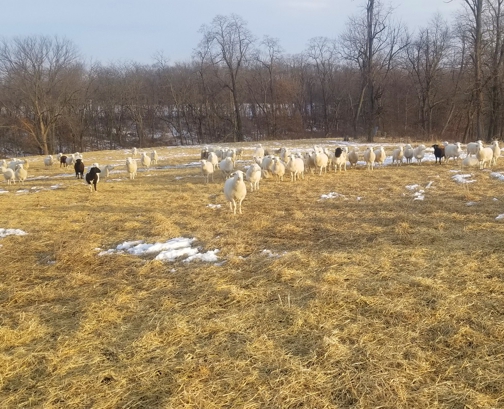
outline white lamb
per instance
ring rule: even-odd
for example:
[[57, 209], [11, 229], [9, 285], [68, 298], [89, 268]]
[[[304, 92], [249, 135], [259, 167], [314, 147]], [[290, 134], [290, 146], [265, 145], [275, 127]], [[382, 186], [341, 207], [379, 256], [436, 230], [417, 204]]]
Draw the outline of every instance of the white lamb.
[[314, 153], [305, 152], [304, 157], [305, 170], [308, 171], [313, 174], [313, 173], [315, 169], [314, 157]]
[[458, 142], [454, 144], [449, 144], [445, 145], [445, 161], [447, 161], [451, 158], [455, 159], [454, 160], [454, 161], [459, 159], [463, 151], [460, 142]]
[[271, 171], [276, 181], [283, 181], [283, 177], [285, 174], [285, 167], [284, 163], [278, 158], [276, 156], [273, 160], [272, 167]]
[[202, 173], [205, 179], [205, 183], [208, 184], [209, 179], [211, 176], [212, 182], [214, 181], [213, 176], [214, 172], [214, 168], [213, 164], [204, 159], [202, 160], [201, 161], [201, 167]]
[[402, 165], [404, 154], [404, 148], [402, 145], [398, 148], [394, 149], [392, 155], [392, 164], [394, 164], [394, 163], [398, 166]]
[[262, 172], [261, 168], [257, 163], [253, 163], [253, 164], [249, 166], [246, 172], [246, 179], [250, 182], [250, 186], [251, 192], [259, 190], [259, 186], [262, 174]]
[[304, 179], [304, 174], [305, 164], [303, 159], [298, 157], [296, 157], [292, 154], [291, 154], [288, 161], [285, 166], [286, 172], [290, 173], [291, 179], [292, 183], [293, 182], [300, 179]]
[[27, 177], [27, 170], [25, 169], [24, 168], [23, 164], [18, 164], [16, 167], [15, 174], [15, 178], [22, 184], [23, 184]]
[[45, 159], [44, 157], [44, 163], [45, 167], [51, 167], [54, 163], [54, 159], [52, 155], [48, 155]]
[[406, 159], [406, 163], [409, 164], [411, 164], [414, 156], [414, 151], [413, 147], [409, 144], [406, 144], [404, 148], [404, 158]]
[[497, 160], [500, 156], [501, 154], [501, 150], [499, 144], [500, 143], [496, 140], [492, 142], [493, 156], [492, 161], [492, 165], [496, 165], [497, 164]]
[[129, 157], [126, 160], [126, 168], [127, 172], [129, 175], [130, 180], [132, 180], [136, 177], [137, 171], [137, 163], [133, 158]]
[[14, 170], [13, 170], [10, 168], [2, 166], [0, 169], [3, 174], [6, 181], [9, 186], [11, 183], [15, 184], [15, 175]]
[[384, 146], [380, 146], [374, 151], [375, 155], [375, 163], [380, 164], [382, 167], [384, 163], [387, 155], [383, 147]]
[[220, 169], [224, 177], [224, 179], [226, 179], [230, 176], [234, 169], [234, 165], [232, 160], [230, 157], [226, 157], [220, 161], [219, 166]]
[[245, 197], [247, 192], [246, 186], [243, 180], [243, 171], [238, 170], [233, 173], [232, 177], [226, 180], [224, 184], [224, 194], [228, 203], [229, 201], [230, 208], [233, 212], [235, 215], [238, 206], [239, 213], [242, 214], [241, 204]]
[[152, 165], [156, 165], [158, 161], [158, 155], [156, 150], [153, 150], [150, 154], [151, 163]]
[[374, 150], [373, 151], [372, 147], [368, 147], [364, 153], [364, 158], [368, 170], [373, 170], [376, 157]]
[[482, 142], [480, 141], [478, 145], [478, 148], [476, 154], [476, 158], [478, 159], [479, 163], [479, 167], [480, 169], [484, 169], [487, 164], [490, 168], [491, 167], [493, 159], [493, 148], [489, 147], [484, 147]]

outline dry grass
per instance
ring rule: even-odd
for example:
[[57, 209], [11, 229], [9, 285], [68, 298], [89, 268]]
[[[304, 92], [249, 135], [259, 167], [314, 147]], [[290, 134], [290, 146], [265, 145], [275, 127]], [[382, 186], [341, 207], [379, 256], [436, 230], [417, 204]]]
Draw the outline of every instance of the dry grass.
[[[66, 177], [26, 182], [26, 188], [62, 183], [64, 188], [25, 194], [13, 193], [20, 187], [1, 186], [12, 193], [0, 195], [0, 228], [21, 228], [30, 234], [0, 239], [1, 280], [0, 287], [0, 407], [95, 408], [504, 408], [504, 224], [494, 218], [503, 212], [504, 183], [490, 177], [488, 171], [473, 171], [476, 184], [460, 185], [451, 180], [453, 165], [388, 167], [370, 172], [360, 168], [320, 177], [311, 175], [299, 183], [263, 181], [259, 192], [249, 193], [243, 204], [244, 215], [233, 216], [225, 205], [221, 178], [216, 175], [216, 183], [205, 185], [197, 168], [160, 168], [197, 161], [200, 150], [194, 148], [159, 149], [159, 168], [140, 173], [135, 181], [100, 182], [98, 194], [90, 194], [82, 182]], [[163, 263], [150, 257], [119, 255], [98, 257], [96, 247], [108, 249], [127, 240], [164, 241], [178, 236], [193, 237], [204, 251], [219, 248], [222, 265], [200, 262]], [[121, 151], [85, 153], [84, 163], [124, 160], [125, 154]], [[64, 174], [59, 168], [45, 170], [40, 157], [30, 163], [29, 176]], [[418, 184], [424, 187], [432, 181], [423, 201], [416, 201], [405, 185]], [[321, 201], [321, 195], [335, 192], [345, 196]], [[280, 256], [271, 258], [261, 251], [268, 250]], [[219, 210], [206, 207], [211, 203], [223, 205]]]

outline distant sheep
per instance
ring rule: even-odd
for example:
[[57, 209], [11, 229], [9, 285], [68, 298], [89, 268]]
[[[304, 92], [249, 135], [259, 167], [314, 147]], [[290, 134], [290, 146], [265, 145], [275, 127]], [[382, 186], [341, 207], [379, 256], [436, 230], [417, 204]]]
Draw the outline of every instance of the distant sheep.
[[126, 169], [129, 176], [130, 180], [134, 180], [137, 174], [137, 163], [133, 158], [129, 157], [126, 160]]
[[406, 163], [409, 164], [411, 164], [414, 156], [414, 150], [411, 144], [406, 144], [404, 148], [404, 158], [406, 159]]
[[74, 168], [77, 179], [81, 179], [83, 178], [85, 166], [81, 159], [76, 159], [75, 161]]
[[54, 163], [54, 159], [52, 155], [48, 155], [45, 159], [44, 157], [44, 163], [45, 167], [51, 167]]
[[27, 177], [27, 170], [25, 169], [24, 168], [23, 164], [18, 164], [16, 167], [15, 174], [15, 178], [22, 184], [23, 184]]
[[413, 149], [413, 155], [418, 164], [420, 165], [425, 155], [425, 151], [426, 149], [425, 145], [422, 144]]
[[257, 163], [253, 163], [253, 164], [249, 166], [246, 172], [246, 178], [249, 182], [250, 184], [251, 192], [258, 191], [260, 182], [262, 176], [262, 172], [261, 168]]
[[259, 144], [256, 148], [253, 155], [254, 157], [263, 158], [265, 155], [265, 151], [261, 144]]
[[402, 145], [398, 148], [394, 149], [392, 155], [392, 164], [394, 164], [394, 163], [398, 166], [402, 165], [403, 160], [404, 156], [404, 148]]
[[109, 177], [110, 173], [114, 168], [114, 166], [112, 165], [107, 165], [100, 167], [100, 170], [103, 175], [107, 178]]
[[156, 165], [158, 161], [158, 155], [156, 150], [153, 150], [150, 155], [151, 163], [152, 165]]
[[67, 157], [66, 155], [62, 155], [61, 157], [60, 155], [60, 168], [62, 167], [66, 167], [68, 166], [67, 161]]
[[374, 151], [375, 155], [375, 163], [380, 164], [382, 167], [386, 159], [386, 153], [383, 147], [384, 146], [380, 146]]
[[477, 141], [468, 143], [466, 147], [467, 155], [467, 156], [472, 155], [476, 156], [476, 155], [480, 142], [482, 143], [481, 139]]
[[314, 161], [316, 171], [318, 169], [320, 176], [322, 172], [327, 173], [328, 159], [329, 161], [328, 155], [322, 152], [315, 152], [313, 161]]
[[490, 168], [491, 167], [493, 160], [493, 149], [490, 147], [484, 147], [482, 142], [479, 142], [478, 149], [476, 155], [477, 160], [478, 159], [479, 163], [479, 167], [480, 169], [484, 169], [487, 164]]
[[272, 173], [276, 181], [283, 181], [283, 178], [285, 174], [285, 167], [284, 163], [280, 160], [280, 158], [275, 157], [273, 160], [272, 169]]
[[295, 156], [291, 154], [288, 161], [285, 166], [286, 172], [290, 173], [291, 181], [293, 182], [300, 179], [304, 179], [304, 176], [305, 164], [303, 159]]
[[210, 162], [213, 166], [215, 171], [218, 167], [219, 163], [219, 159], [215, 152], [208, 152], [207, 161]]
[[211, 176], [212, 182], [214, 181], [213, 176], [214, 172], [214, 168], [213, 164], [202, 158], [201, 163], [201, 170], [203, 175], [205, 179], [205, 183], [208, 184], [209, 179]]
[[492, 165], [496, 165], [497, 164], [497, 160], [500, 156], [501, 154], [501, 150], [499, 144], [500, 143], [496, 140], [492, 142], [493, 156], [492, 161]]
[[446, 163], [449, 159], [453, 158], [454, 160], [458, 160], [463, 151], [460, 142], [458, 142], [454, 144], [449, 144], [445, 145], [444, 149], [445, 159]]
[[141, 157], [141, 163], [143, 167], [149, 168], [151, 164], [151, 160], [150, 156], [149, 156], [144, 152], [142, 152]]
[[4, 178], [9, 186], [11, 184], [15, 184], [15, 174], [13, 169], [3, 166], [0, 169], [4, 176]]
[[132, 156], [135, 157], [137, 156], [138, 152], [137, 148], [135, 147], [133, 147], [132, 152]]
[[348, 154], [347, 156], [348, 156], [347, 158], [349, 162], [351, 167], [352, 167], [356, 166], [359, 159], [359, 154], [357, 148], [353, 148]]
[[95, 192], [97, 191], [97, 184], [99, 181], [99, 175], [102, 171], [97, 167], [94, 166], [89, 169], [88, 173], [86, 173], [85, 178], [86, 182], [90, 185], [89, 186], [90, 191], [93, 191], [93, 187]]
[[364, 153], [364, 159], [366, 163], [366, 166], [368, 170], [373, 170], [376, 157], [375, 152], [372, 147], [368, 147]]
[[220, 161], [219, 166], [220, 169], [223, 175], [224, 179], [227, 179], [233, 171], [234, 169], [234, 165], [231, 157], [226, 157]]
[[432, 146], [434, 149], [435, 163], [438, 163], [438, 159], [439, 160], [439, 164], [441, 164], [442, 158], [445, 158], [445, 147], [437, 144], [432, 145]]
[[224, 188], [224, 192], [226, 199], [229, 203], [230, 208], [234, 215], [235, 214], [238, 206], [239, 213], [242, 214], [241, 204], [245, 197], [247, 192], [245, 184], [243, 180], [243, 172], [239, 170], [235, 171], [231, 177], [225, 181]]
[[340, 173], [342, 169], [343, 170], [346, 171], [347, 159], [347, 151], [339, 147], [335, 149], [333, 162], [335, 171], [338, 170]]

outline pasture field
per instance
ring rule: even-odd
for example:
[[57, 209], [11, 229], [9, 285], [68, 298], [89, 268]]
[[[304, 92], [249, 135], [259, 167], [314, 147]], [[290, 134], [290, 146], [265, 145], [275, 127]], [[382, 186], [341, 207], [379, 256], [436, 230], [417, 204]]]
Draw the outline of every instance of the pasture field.
[[[116, 173], [100, 181], [97, 193], [90, 193], [85, 184], [57, 165], [45, 170], [42, 157], [30, 157], [29, 179], [22, 188], [1, 182], [0, 229], [20, 229], [28, 234], [0, 237], [0, 408], [200, 408], [204, 409], [251, 408], [504, 408], [504, 221], [497, 217], [504, 213], [504, 182], [487, 170], [463, 171], [473, 183], [458, 183], [453, 177], [460, 168], [452, 163], [377, 167], [372, 173], [362, 166], [339, 173], [309, 175], [301, 182], [262, 180], [259, 192], [248, 192], [241, 215], [232, 215], [224, 200], [222, 176], [217, 171], [214, 183], [205, 184], [196, 163], [202, 146], [158, 148], [159, 163], [130, 182], [125, 172], [126, 151], [84, 152], [84, 163], [117, 164]], [[177, 259], [173, 261], [156, 260], [156, 253], [98, 255], [128, 241], [162, 243], [175, 238], [194, 238], [193, 246], [201, 254], [216, 250], [217, 261]], [[253, 144], [240, 144], [245, 147], [244, 160], [237, 165], [242, 169], [252, 160]], [[281, 142], [289, 147], [311, 146], [314, 141]], [[335, 141], [317, 141], [319, 145], [335, 148]], [[504, 172], [503, 158], [491, 171]], [[280, 143], [262, 143], [275, 149]]]

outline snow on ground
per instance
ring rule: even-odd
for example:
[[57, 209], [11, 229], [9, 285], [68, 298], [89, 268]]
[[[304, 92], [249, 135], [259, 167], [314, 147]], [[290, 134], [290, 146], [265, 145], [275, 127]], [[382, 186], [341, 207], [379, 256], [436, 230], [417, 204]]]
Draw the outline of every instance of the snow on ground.
[[21, 236], [26, 235], [29, 234], [24, 231], [19, 229], [10, 229], [0, 228], [0, 238], [3, 238], [12, 235], [16, 235]]
[[321, 200], [330, 199], [341, 198], [346, 200], [346, 198], [344, 195], [334, 192], [330, 192], [329, 194], [325, 194], [321, 195], [320, 201]]
[[452, 177], [452, 178], [455, 182], [463, 184], [467, 184], [472, 183], [477, 181], [473, 179], [468, 179], [474, 176], [471, 174], [457, 174], [453, 176]]
[[492, 177], [501, 180], [499, 181], [504, 181], [504, 174], [497, 172], [493, 172], [489, 175]]
[[127, 241], [120, 244], [115, 248], [104, 251], [100, 251], [99, 256], [128, 253], [137, 256], [141, 256], [157, 254], [155, 260], [172, 262], [185, 256], [184, 262], [189, 262], [195, 260], [199, 260], [207, 262], [215, 262], [219, 259], [216, 254], [220, 251], [218, 249], [212, 250], [202, 254], [198, 248], [192, 247], [192, 243], [197, 240], [194, 238], [189, 238], [179, 237], [167, 241], [163, 243], [153, 243], [155, 244], [146, 243], [142, 240], [134, 241]]

